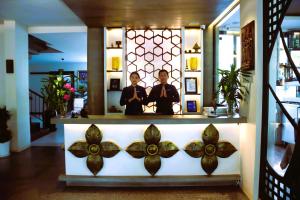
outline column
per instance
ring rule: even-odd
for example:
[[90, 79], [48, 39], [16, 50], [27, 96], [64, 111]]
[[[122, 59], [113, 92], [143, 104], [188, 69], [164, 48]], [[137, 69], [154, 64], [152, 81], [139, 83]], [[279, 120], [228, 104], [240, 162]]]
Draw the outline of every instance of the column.
[[0, 24], [0, 106], [4, 106], [5, 104], [5, 90], [4, 92], [5, 84], [5, 76], [4, 78], [5, 73], [5, 69], [4, 54], [4, 24], [1, 24], [1, 21]]
[[[30, 133], [29, 88], [29, 76], [28, 53], [28, 35], [27, 28], [20, 25], [15, 22], [16, 21], [4, 21], [2, 32], [3, 39], [2, 43], [3, 51], [4, 55], [1, 62], [4, 65], [1, 65], [1, 79], [4, 78], [4, 85], [1, 89], [3, 88], [3, 92], [4, 96], [1, 101], [5, 105], [12, 115], [11, 119], [8, 123], [9, 128], [12, 132], [11, 151], [22, 151], [30, 146]], [[7, 59], [13, 60], [14, 69], [13, 73], [7, 73], [5, 65]]]
[[88, 28], [88, 45], [87, 60], [88, 82], [88, 104], [89, 114], [96, 114], [100, 115], [104, 114], [104, 79], [104, 27], [100, 28]]

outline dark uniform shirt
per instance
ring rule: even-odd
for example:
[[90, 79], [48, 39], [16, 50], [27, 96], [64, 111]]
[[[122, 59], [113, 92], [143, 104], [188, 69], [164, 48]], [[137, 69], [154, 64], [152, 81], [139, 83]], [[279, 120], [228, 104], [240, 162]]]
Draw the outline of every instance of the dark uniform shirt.
[[121, 106], [126, 105], [125, 114], [128, 115], [132, 115], [143, 114], [143, 111], [142, 104], [146, 105], [147, 103], [147, 95], [145, 89], [142, 87], [137, 85], [136, 88], [137, 95], [141, 100], [142, 101], [137, 101], [139, 100], [135, 99], [130, 102], [129, 103], [129, 99], [133, 97], [134, 93], [134, 88], [133, 86], [125, 87], [122, 92], [122, 94], [120, 100], [120, 104]]
[[156, 113], [161, 114], [165, 114], [170, 115], [174, 114], [172, 102], [179, 102], [179, 95], [176, 89], [173, 85], [167, 84], [165, 84], [165, 88], [167, 95], [167, 97], [160, 97], [161, 92], [162, 88], [162, 84], [161, 84], [154, 86], [151, 91], [148, 98], [148, 102], [156, 102], [156, 108], [157, 106]]

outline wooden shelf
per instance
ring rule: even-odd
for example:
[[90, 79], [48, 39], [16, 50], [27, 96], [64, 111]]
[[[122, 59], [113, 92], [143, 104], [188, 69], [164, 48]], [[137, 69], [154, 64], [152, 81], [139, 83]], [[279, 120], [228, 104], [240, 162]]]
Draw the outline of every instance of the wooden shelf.
[[120, 47], [108, 47], [105, 49], [123, 49]]
[[185, 70], [185, 72], [201, 72], [201, 70]]
[[117, 71], [113, 70], [106, 70], [106, 72], [122, 72], [122, 70]]

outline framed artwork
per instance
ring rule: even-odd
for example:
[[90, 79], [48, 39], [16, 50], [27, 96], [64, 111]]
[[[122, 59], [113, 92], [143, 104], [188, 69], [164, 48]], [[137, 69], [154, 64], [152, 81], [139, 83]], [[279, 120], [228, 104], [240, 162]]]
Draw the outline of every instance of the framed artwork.
[[110, 79], [110, 90], [120, 90], [120, 79]]
[[197, 94], [197, 78], [195, 77], [188, 77], [190, 78], [185, 78], [185, 93], [188, 94]]
[[88, 81], [88, 77], [87, 70], [78, 70], [77, 78], [78, 76], [77, 82], [77, 86], [76, 91], [77, 97], [81, 97], [82, 98], [86, 96], [87, 97]]
[[78, 85], [82, 85], [87, 86], [88, 79], [87, 75], [88, 77], [87, 70], [79, 70], [78, 73]]
[[197, 105], [195, 100], [191, 101], [187, 101], [187, 112], [197, 112]]
[[246, 71], [253, 70], [254, 70], [255, 56], [255, 50], [254, 52], [255, 46], [255, 22], [253, 21], [248, 24], [244, 26], [241, 30], [241, 51], [242, 49], [241, 56], [241, 69]]

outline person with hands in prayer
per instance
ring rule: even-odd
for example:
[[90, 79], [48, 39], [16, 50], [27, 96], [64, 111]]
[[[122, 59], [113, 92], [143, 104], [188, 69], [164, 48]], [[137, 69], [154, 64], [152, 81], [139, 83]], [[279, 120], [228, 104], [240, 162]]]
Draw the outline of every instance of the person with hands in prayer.
[[174, 114], [173, 107], [173, 102], [179, 102], [179, 95], [175, 87], [174, 86], [167, 83], [168, 77], [169, 79], [168, 72], [163, 69], [159, 71], [159, 76], [160, 84], [153, 87], [150, 93], [148, 98], [148, 102], [156, 102], [156, 108], [157, 106], [156, 113], [159, 114], [172, 115]]
[[130, 75], [131, 86], [126, 87], [122, 90], [122, 94], [120, 100], [120, 105], [122, 106], [126, 105], [125, 114], [126, 115], [136, 115], [143, 114], [143, 109], [142, 105], [146, 105], [147, 103], [147, 96], [146, 92], [144, 88], [138, 85], [139, 80], [140, 82], [140, 77], [138, 73], [133, 71]]

